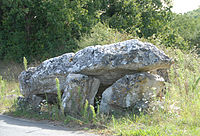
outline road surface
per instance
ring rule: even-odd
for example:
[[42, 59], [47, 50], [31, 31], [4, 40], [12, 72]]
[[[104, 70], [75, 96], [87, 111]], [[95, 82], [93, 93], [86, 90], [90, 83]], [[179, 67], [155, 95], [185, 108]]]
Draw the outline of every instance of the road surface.
[[0, 136], [95, 136], [94, 134], [90, 134], [82, 131], [73, 131], [72, 129], [68, 128], [61, 127], [55, 126], [49, 124], [44, 122], [32, 121], [10, 117], [5, 115], [0, 115]]

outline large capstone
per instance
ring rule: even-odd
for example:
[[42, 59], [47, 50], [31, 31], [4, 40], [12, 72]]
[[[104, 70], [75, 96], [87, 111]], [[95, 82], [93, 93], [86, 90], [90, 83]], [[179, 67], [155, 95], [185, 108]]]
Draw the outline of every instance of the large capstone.
[[104, 91], [102, 96], [102, 100], [100, 106], [100, 111], [103, 113], [109, 113], [114, 111], [121, 112], [131, 110], [136, 107], [141, 108], [137, 106], [140, 105], [142, 109], [143, 108], [147, 108], [149, 106], [147, 105], [151, 100], [152, 97], [158, 93], [161, 92], [164, 86], [164, 79], [158, 75], [154, 75], [149, 73], [144, 72], [142, 73], [138, 73], [131, 75], [127, 75], [118, 80], [111, 86]]
[[67, 113], [79, 115], [83, 109], [84, 105], [87, 99], [89, 105], [94, 105], [94, 99], [99, 87], [100, 83], [101, 82], [97, 79], [93, 77], [88, 76], [79, 74], [70, 74], [67, 76], [66, 87], [64, 93], [62, 97], [62, 104], [65, 112]]
[[74, 64], [70, 71], [74, 73], [79, 73], [96, 77], [96, 78], [100, 79], [101, 84], [104, 86], [110, 85], [120, 78], [124, 76], [124, 75], [136, 73], [139, 71], [141, 72], [154, 70], [156, 69], [169, 68], [171, 64], [171, 58], [170, 60], [168, 56], [166, 56], [164, 52], [160, 50], [155, 46], [149, 43], [144, 43], [138, 40], [130, 40], [122, 42], [101, 46], [100, 45], [87, 47], [82, 50], [81, 50], [74, 55], [73, 60]]

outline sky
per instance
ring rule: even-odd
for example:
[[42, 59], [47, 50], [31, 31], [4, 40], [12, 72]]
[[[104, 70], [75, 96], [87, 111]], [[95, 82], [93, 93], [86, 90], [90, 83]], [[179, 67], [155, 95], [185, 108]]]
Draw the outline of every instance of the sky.
[[200, 0], [173, 0], [173, 6], [174, 6], [172, 10], [173, 12], [178, 13], [184, 13], [190, 11], [191, 11], [200, 7]]

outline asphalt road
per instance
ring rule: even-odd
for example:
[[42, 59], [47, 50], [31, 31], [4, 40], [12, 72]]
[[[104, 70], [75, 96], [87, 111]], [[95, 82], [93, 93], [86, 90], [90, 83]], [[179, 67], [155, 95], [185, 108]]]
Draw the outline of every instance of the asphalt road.
[[90, 134], [82, 131], [75, 131], [69, 128], [54, 126], [44, 122], [32, 121], [21, 119], [14, 118], [9, 116], [1, 115], [0, 116], [0, 136], [95, 136], [94, 134]]

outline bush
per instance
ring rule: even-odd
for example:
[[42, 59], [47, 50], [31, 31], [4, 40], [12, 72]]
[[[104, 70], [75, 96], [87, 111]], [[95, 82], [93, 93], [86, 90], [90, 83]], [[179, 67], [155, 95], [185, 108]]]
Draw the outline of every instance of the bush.
[[99, 23], [98, 24], [93, 27], [92, 26], [91, 32], [90, 34], [86, 34], [82, 36], [78, 42], [79, 49], [82, 49], [89, 46], [100, 45], [102, 45], [114, 43], [126, 40], [132, 39], [135, 38], [131, 35], [125, 32], [121, 33], [114, 29], [109, 28], [109, 26], [105, 24]]

